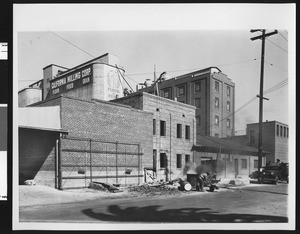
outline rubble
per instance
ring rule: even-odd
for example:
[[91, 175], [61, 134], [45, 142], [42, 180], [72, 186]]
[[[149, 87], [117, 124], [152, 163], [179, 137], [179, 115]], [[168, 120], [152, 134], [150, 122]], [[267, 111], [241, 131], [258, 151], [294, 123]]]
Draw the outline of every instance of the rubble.
[[162, 184], [149, 185], [151, 184], [144, 184], [139, 186], [135, 186], [129, 187], [129, 192], [135, 192], [141, 194], [139, 195], [144, 195], [148, 197], [151, 196], [165, 196], [180, 195], [181, 193], [178, 189], [178, 187], [176, 186], [165, 183], [160, 183]]
[[37, 185], [36, 184], [35, 180], [27, 180], [23, 183], [26, 185], [31, 186]]

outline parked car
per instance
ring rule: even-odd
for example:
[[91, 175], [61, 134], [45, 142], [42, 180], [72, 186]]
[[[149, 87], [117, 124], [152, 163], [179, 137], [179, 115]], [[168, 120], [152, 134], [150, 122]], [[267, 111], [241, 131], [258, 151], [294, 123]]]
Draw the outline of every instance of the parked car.
[[254, 172], [249, 175], [249, 177], [253, 179], [257, 179], [259, 183], [271, 182], [272, 183], [277, 184], [279, 180], [280, 181], [287, 181], [285, 182], [289, 183], [289, 176], [288, 167], [288, 163], [280, 163], [280, 164], [264, 167], [261, 172], [257, 171]]

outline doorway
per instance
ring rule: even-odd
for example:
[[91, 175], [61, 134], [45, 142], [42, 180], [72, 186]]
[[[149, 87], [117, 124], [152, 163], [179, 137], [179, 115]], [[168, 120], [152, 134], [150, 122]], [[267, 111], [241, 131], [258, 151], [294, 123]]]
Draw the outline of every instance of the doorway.
[[234, 164], [235, 172], [235, 176], [237, 176], [239, 172], [238, 167], [239, 169], [238, 164], [238, 159], [234, 159]]

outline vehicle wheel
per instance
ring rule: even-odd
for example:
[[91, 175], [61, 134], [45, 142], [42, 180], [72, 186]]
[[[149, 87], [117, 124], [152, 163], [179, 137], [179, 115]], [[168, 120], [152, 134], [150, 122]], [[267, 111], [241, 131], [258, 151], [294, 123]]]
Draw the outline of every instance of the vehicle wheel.
[[258, 178], [258, 183], [261, 184], [263, 183], [263, 178], [261, 177]]

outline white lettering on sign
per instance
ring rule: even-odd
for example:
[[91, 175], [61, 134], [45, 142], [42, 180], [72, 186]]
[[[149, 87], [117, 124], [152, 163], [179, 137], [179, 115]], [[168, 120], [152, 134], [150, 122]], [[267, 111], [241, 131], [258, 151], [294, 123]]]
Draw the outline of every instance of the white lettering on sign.
[[91, 68], [90, 67], [85, 69], [82, 71], [82, 78], [83, 78], [90, 75], [91, 73]]
[[66, 78], [63, 78], [55, 81], [51, 84], [51, 88], [54, 89], [63, 85], [66, 84]]
[[72, 89], [73, 87], [73, 83], [69, 83], [71, 84], [67, 84], [66, 89]]
[[76, 72], [78, 73], [75, 73], [67, 77], [67, 81], [68, 83], [72, 82], [81, 78], [81, 72]]
[[82, 82], [84, 84], [88, 83], [89, 81], [90, 83], [90, 78], [88, 77], [86, 78], [84, 78]]
[[52, 93], [55, 94], [59, 93], [59, 88], [55, 89], [54, 89]]

